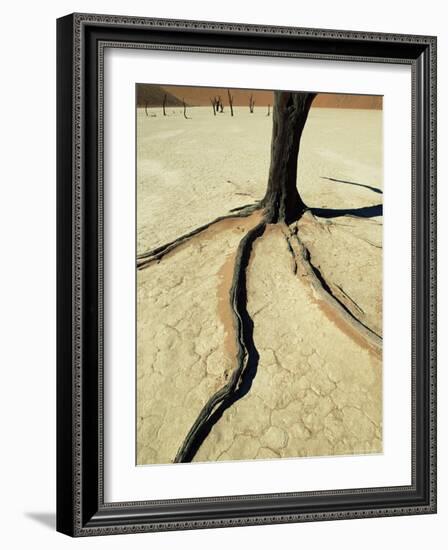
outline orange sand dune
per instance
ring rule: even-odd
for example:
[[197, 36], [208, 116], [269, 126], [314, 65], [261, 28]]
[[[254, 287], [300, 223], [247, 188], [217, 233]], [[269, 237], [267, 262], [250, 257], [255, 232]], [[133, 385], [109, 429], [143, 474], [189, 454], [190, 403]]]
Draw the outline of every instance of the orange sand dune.
[[[313, 107], [336, 108], [373, 109], [378, 110], [382, 110], [382, 96], [342, 94], [319, 93], [313, 103]], [[214, 97], [220, 96], [225, 107], [229, 105], [227, 89], [223, 88], [180, 86], [162, 86], [168, 93], [180, 99], [184, 99], [188, 106], [203, 106], [210, 105], [211, 99]], [[255, 106], [263, 106], [272, 105], [273, 101], [273, 92], [265, 90], [232, 89], [233, 103], [236, 106], [248, 106], [251, 94], [255, 100]]]

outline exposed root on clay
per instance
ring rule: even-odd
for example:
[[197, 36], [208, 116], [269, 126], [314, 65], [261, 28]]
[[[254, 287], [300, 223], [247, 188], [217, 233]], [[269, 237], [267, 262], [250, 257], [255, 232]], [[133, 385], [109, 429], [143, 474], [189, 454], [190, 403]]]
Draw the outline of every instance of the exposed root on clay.
[[[179, 449], [173, 462], [191, 462], [205, 439], [226, 410], [249, 391], [253, 379], [256, 373], [259, 356], [253, 340], [253, 323], [247, 311], [246, 278], [246, 269], [248, 265], [254, 241], [263, 234], [268, 222], [265, 218], [249, 231], [240, 242], [236, 255], [234, 271], [230, 293], [230, 304], [233, 315], [237, 347], [236, 365], [227, 383], [210, 398], [202, 409]], [[363, 311], [336, 285], [329, 284], [325, 281], [317, 267], [313, 265], [309, 251], [299, 238], [297, 222], [289, 226], [284, 222], [280, 222], [292, 259], [292, 267], [294, 274], [302, 277], [306, 276], [324, 312], [346, 333], [360, 345], [368, 349], [377, 356], [381, 355], [382, 339], [362, 323], [343, 302], [350, 299], [359, 312]]]
[[[311, 286], [315, 293], [316, 297], [323, 307], [324, 311], [329, 315], [337, 315], [338, 320], [337, 324], [350, 336], [379, 357], [382, 352], [382, 338], [359, 319], [355, 312], [360, 313], [362, 309], [347, 296], [338, 286], [326, 281], [318, 267], [313, 264], [310, 252], [299, 237], [297, 223], [290, 225], [282, 224], [282, 229], [290, 251], [293, 257], [295, 266], [294, 271], [299, 276], [308, 278]], [[353, 302], [355, 306], [348, 302]]]
[[247, 311], [246, 278], [246, 269], [248, 265], [254, 241], [263, 234], [266, 224], [264, 219], [248, 232], [240, 242], [236, 255], [234, 272], [230, 292], [230, 304], [233, 316], [238, 351], [236, 361], [236, 366], [229, 378], [228, 382], [209, 399], [202, 409], [179, 449], [174, 460], [175, 463], [191, 461], [205, 438], [226, 409], [249, 390], [251, 382], [258, 363], [258, 353], [253, 342], [253, 323]]
[[[359, 345], [378, 357], [382, 354], [382, 338], [360, 320], [365, 313], [341, 287], [325, 280], [317, 265], [313, 264], [310, 252], [298, 236], [299, 229], [298, 220], [288, 225], [282, 217], [271, 222], [269, 209], [264, 208], [260, 221], [247, 232], [240, 242], [237, 249], [229, 297], [237, 350], [235, 365], [225, 385], [213, 394], [206, 402], [179, 448], [173, 462], [178, 463], [192, 461], [204, 441], [225, 411], [249, 391], [257, 370], [259, 355], [253, 340], [253, 322], [247, 310], [246, 272], [254, 243], [264, 232], [267, 225], [276, 222], [282, 229], [292, 261], [292, 272], [299, 277], [305, 277], [315, 300], [326, 316]], [[224, 216], [220, 216], [211, 222], [192, 231], [166, 244], [139, 256], [137, 266], [140, 269], [161, 258], [196, 235], [223, 220], [248, 216], [263, 208], [262, 202], [241, 207]], [[324, 229], [328, 229], [307, 210], [298, 215], [311, 214], [311, 220]]]
[[365, 313], [363, 309], [359, 306], [355, 300], [353, 300], [341, 286], [335, 283], [334, 285], [337, 289], [345, 298], [352, 306], [357, 311], [361, 314], [364, 315]]
[[155, 261], [157, 261], [170, 252], [193, 237], [206, 230], [215, 224], [227, 219], [242, 217], [248, 217], [261, 207], [257, 204], [253, 204], [244, 206], [231, 210], [229, 214], [218, 217], [210, 222], [199, 227], [165, 244], [143, 253], [137, 256], [137, 269], [143, 269]]
[[[261, 204], [258, 202], [254, 202], [256, 203], [252, 203], [245, 205], [240, 206], [230, 209], [229, 213], [230, 212], [236, 212], [248, 209], [255, 209], [261, 208]], [[237, 194], [244, 195], [241, 193], [235, 193]], [[251, 210], [252, 213], [253, 210]]]

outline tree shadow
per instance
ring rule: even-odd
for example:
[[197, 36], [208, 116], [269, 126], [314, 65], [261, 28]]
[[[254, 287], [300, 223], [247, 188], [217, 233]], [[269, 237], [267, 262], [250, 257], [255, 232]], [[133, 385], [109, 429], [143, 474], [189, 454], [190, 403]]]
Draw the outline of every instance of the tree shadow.
[[381, 189], [364, 184], [349, 181], [345, 180], [341, 180], [329, 177], [321, 177], [321, 179], [324, 179], [335, 182], [340, 183], [348, 184], [365, 188], [379, 194], [383, 194], [383, 192]]
[[364, 218], [370, 218], [384, 215], [383, 214], [383, 204], [379, 204], [371, 206], [356, 208], [341, 209], [321, 208], [310, 208], [310, 211], [315, 215], [322, 218], [330, 218], [341, 217], [347, 215]]

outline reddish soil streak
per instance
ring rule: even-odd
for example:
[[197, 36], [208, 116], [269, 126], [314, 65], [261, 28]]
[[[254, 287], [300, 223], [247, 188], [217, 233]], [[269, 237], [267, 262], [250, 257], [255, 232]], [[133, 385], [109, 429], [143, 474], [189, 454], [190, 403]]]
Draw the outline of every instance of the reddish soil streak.
[[320, 308], [327, 318], [358, 345], [362, 348], [367, 350], [373, 356], [381, 360], [382, 356], [382, 352], [374, 346], [358, 331], [356, 329], [352, 324], [345, 320], [339, 311], [338, 311], [330, 304], [326, 300], [314, 297], [313, 300]]

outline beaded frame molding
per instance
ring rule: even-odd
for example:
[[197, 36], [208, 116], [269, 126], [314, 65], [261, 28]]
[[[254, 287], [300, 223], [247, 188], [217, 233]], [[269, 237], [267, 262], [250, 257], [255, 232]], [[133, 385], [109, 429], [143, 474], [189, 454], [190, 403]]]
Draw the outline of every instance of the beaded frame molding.
[[[70, 536], [81, 536], [341, 519], [436, 513], [436, 37], [193, 21], [85, 14], [73, 14], [57, 20], [57, 261], [58, 325], [57, 343], [57, 530]], [[104, 501], [103, 478], [103, 125], [103, 55], [105, 47], [140, 48], [197, 52], [408, 64], [412, 73], [412, 235], [412, 484], [405, 486], [342, 490], [151, 501], [109, 503]]]

